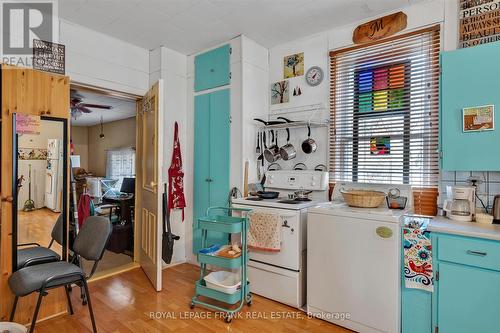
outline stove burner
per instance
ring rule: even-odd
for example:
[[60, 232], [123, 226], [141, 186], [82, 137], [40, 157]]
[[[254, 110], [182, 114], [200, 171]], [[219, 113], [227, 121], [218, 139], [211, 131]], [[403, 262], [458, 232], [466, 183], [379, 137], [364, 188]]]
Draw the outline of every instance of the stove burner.
[[311, 199], [307, 198], [296, 198], [292, 200], [295, 200], [293, 201], [305, 202], [312, 201]]

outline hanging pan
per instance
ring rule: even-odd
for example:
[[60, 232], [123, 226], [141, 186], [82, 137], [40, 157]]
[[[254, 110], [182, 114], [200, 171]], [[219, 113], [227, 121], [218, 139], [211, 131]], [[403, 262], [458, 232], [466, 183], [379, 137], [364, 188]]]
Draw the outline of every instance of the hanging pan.
[[307, 139], [303, 141], [301, 146], [304, 153], [309, 154], [314, 153], [317, 149], [317, 145], [314, 139], [311, 138], [311, 130], [310, 125], [307, 126], [308, 130], [308, 137]]

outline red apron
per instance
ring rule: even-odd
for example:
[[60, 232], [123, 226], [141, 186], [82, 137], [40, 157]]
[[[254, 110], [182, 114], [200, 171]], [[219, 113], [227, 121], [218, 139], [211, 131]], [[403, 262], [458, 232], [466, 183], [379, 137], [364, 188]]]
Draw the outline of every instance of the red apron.
[[171, 165], [168, 170], [169, 184], [168, 207], [168, 213], [170, 214], [171, 209], [182, 209], [182, 221], [184, 221], [184, 209], [186, 206], [184, 193], [183, 182], [184, 173], [182, 170], [182, 161], [180, 143], [178, 135], [178, 123], [175, 121], [174, 139], [172, 156]]

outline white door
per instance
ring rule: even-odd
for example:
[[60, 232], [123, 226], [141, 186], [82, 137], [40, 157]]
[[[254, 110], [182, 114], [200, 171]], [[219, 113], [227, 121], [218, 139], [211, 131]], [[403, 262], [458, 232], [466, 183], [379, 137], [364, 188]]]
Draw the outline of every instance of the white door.
[[154, 287], [159, 292], [162, 288], [162, 262], [161, 255], [162, 219], [162, 187], [163, 182], [162, 175], [163, 137], [163, 83], [160, 79], [137, 104], [136, 161], [136, 204], [135, 229], [136, 235], [135, 254], [142, 268]]

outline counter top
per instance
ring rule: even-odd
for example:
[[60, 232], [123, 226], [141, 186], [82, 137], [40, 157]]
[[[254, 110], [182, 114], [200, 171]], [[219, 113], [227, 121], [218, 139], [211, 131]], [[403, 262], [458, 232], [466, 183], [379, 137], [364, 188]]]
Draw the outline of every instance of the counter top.
[[432, 219], [426, 229], [432, 232], [452, 234], [463, 236], [474, 237], [493, 240], [500, 241], [500, 225], [488, 224], [483, 224], [475, 222], [464, 222], [456, 221], [443, 217], [437, 216]]

